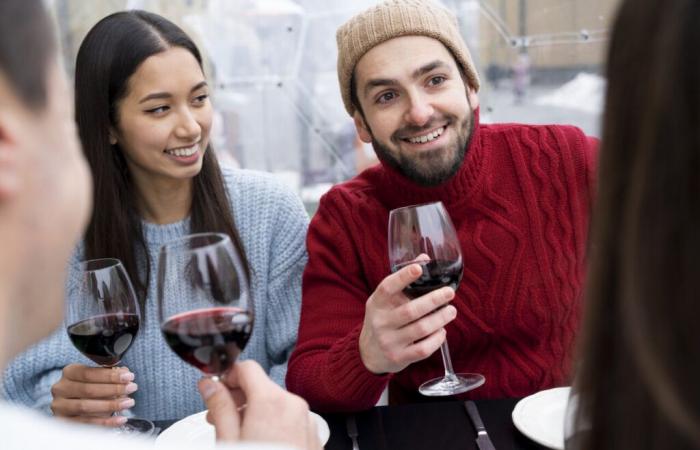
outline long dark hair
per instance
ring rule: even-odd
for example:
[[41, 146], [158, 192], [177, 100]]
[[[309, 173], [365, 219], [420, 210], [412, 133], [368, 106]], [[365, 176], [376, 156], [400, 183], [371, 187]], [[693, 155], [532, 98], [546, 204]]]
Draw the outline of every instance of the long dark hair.
[[[114, 257], [122, 261], [134, 284], [143, 307], [149, 282], [150, 263], [141, 224], [141, 219], [136, 206], [136, 192], [122, 150], [109, 142], [109, 129], [118, 125], [117, 103], [127, 94], [128, 80], [144, 60], [171, 47], [180, 47], [190, 51], [202, 68], [202, 58], [196, 46], [182, 29], [159, 15], [143, 11], [133, 10], [109, 15], [98, 22], [89, 32], [80, 47], [77, 57], [75, 83], [77, 123], [82, 144], [92, 171], [94, 183], [95, 207], [85, 238], [85, 258]], [[220, 169], [214, 153], [210, 147], [205, 151], [201, 172], [194, 177], [192, 185], [191, 232], [222, 232], [229, 235], [249, 270], [233, 217]], [[146, 267], [139, 271], [137, 265], [138, 253], [144, 256]]]
[[593, 224], [584, 331], [576, 389], [579, 395], [576, 427], [583, 430], [568, 444], [571, 449], [681, 449], [700, 448], [700, 305], [700, 0], [625, 0], [614, 25], [607, 65], [608, 85], [600, 159], [598, 195]]

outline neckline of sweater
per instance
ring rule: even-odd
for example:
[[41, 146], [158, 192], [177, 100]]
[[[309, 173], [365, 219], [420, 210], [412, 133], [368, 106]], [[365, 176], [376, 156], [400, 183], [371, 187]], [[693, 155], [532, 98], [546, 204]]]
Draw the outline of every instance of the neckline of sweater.
[[141, 222], [143, 233], [148, 246], [160, 246], [169, 241], [177, 239], [189, 233], [190, 231], [190, 218], [188, 217], [180, 221], [168, 224], [158, 224], [152, 223], [142, 220]]

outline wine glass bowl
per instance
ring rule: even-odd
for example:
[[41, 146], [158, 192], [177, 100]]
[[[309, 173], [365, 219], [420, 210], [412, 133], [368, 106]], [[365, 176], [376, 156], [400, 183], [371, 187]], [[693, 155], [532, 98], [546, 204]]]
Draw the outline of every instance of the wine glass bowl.
[[[91, 259], [80, 263], [78, 281], [71, 287], [66, 304], [65, 319], [67, 332], [71, 342], [83, 355], [104, 368], [116, 368], [138, 334], [141, 321], [141, 311], [129, 277], [121, 262], [115, 258]], [[117, 430], [124, 433], [151, 433], [154, 428], [153, 423], [147, 420], [131, 418]]]
[[[419, 264], [422, 270], [420, 277], [402, 290], [408, 298], [415, 299], [447, 285], [456, 291], [463, 275], [463, 262], [460, 244], [454, 226], [441, 202], [426, 204], [409, 206], [392, 210], [389, 217], [388, 236], [388, 248], [391, 271], [395, 272], [408, 265]], [[444, 376], [427, 381], [420, 386], [419, 393], [428, 396], [443, 396], [459, 394], [481, 386], [486, 380], [481, 374], [457, 374], [453, 371], [447, 340], [440, 347], [445, 370]]]
[[85, 319], [68, 326], [67, 331], [74, 346], [84, 355], [102, 367], [114, 367], [120, 362], [125, 352], [129, 348], [139, 329], [139, 319], [137, 315], [132, 313], [117, 313], [100, 315]]
[[216, 233], [201, 233], [187, 236], [167, 243], [161, 248], [158, 265], [158, 308], [162, 334], [170, 348], [184, 361], [202, 371], [204, 375], [217, 378], [229, 370], [245, 347], [252, 332], [254, 320], [254, 307], [249, 293], [247, 272], [240, 256], [236, 251], [227, 235]]

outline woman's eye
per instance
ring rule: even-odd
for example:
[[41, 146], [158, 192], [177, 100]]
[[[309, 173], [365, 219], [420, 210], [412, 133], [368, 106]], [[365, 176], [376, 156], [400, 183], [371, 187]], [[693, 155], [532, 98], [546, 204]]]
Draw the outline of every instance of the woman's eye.
[[392, 100], [396, 97], [395, 93], [391, 92], [388, 92], [383, 94], [378, 97], [377, 102], [381, 104], [386, 103]]
[[159, 114], [167, 111], [170, 108], [167, 106], [161, 106], [154, 108], [145, 111], [148, 113]]

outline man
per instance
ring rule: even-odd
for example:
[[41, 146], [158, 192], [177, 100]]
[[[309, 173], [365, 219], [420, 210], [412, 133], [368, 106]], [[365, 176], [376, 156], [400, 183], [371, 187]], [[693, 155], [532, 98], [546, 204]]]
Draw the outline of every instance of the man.
[[[343, 101], [362, 139], [372, 144], [382, 164], [327, 192], [310, 226], [308, 240], [309, 261], [303, 278], [303, 302], [298, 343], [290, 361], [286, 382], [289, 389], [304, 397], [315, 410], [359, 410], [373, 406], [388, 384], [390, 403], [422, 401], [416, 390], [421, 383], [444, 374], [439, 347], [447, 337], [456, 372], [476, 372], [486, 376], [486, 384], [468, 394], [475, 398], [517, 397], [569, 382], [571, 351], [580, 316], [579, 304], [591, 192], [591, 182], [595, 144], [577, 128], [560, 126], [486, 125], [479, 124], [479, 79], [451, 12], [426, 0], [388, 0], [353, 17], [337, 31], [338, 71]], [[410, 301], [401, 290], [421, 275], [417, 263], [391, 274], [387, 252], [387, 224], [390, 209], [441, 200], [455, 224], [462, 248], [465, 272], [456, 293], [449, 286]]]
[[[88, 220], [91, 200], [90, 175], [78, 143], [69, 89], [57, 61], [50, 23], [40, 0], [3, 0], [0, 4], [0, 249], [0, 372], [9, 359], [56, 328], [62, 319], [64, 277], [68, 258]], [[320, 448], [314, 428], [310, 423], [307, 404], [301, 399], [285, 392], [269, 379], [255, 362], [245, 362], [237, 365], [224, 384], [202, 379], [199, 388], [210, 411], [209, 416], [221, 441], [267, 441], [273, 444], [238, 444], [236, 448], [262, 449], [285, 448], [274, 444], [294, 446], [298, 448]], [[38, 448], [67, 449], [124, 448], [125, 443], [107, 432], [45, 418], [0, 402], [3, 449]], [[152, 448], [140, 442], [128, 442], [128, 448], [139, 450]], [[235, 408], [244, 402], [246, 406], [244, 416]]]

